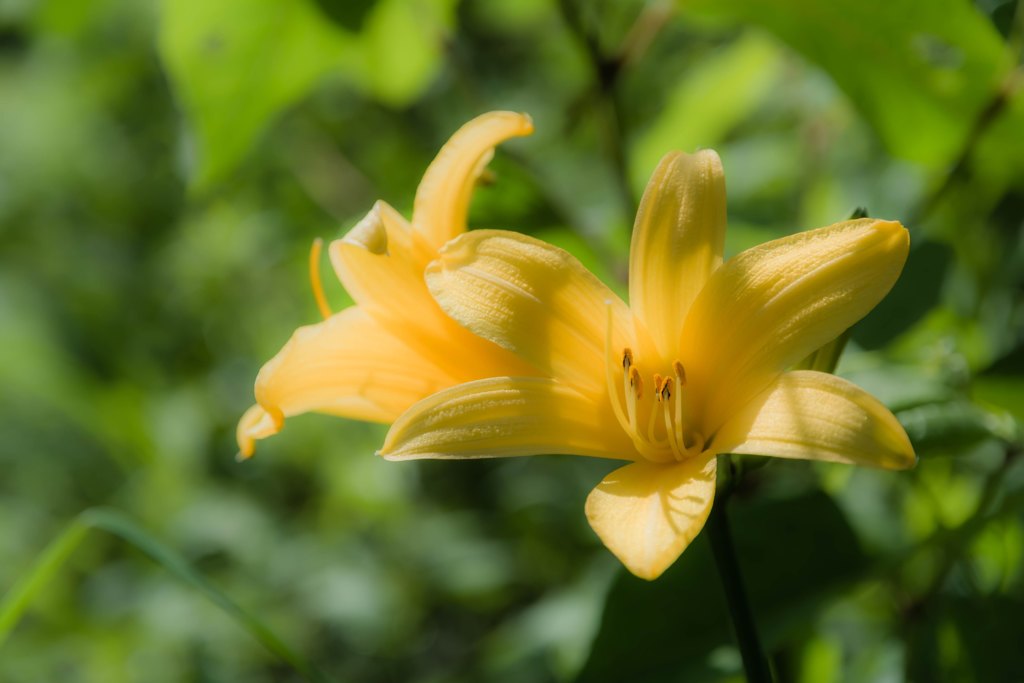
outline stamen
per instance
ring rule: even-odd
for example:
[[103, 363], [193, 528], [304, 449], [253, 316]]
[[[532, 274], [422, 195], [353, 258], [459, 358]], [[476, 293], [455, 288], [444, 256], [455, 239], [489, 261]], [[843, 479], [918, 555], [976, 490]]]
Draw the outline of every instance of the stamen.
[[[653, 375], [655, 401], [649, 407], [649, 414], [643, 419], [640, 402], [644, 394], [645, 385], [631, 347], [621, 347], [621, 357], [613, 359], [613, 335], [614, 331], [611, 302], [606, 302], [607, 320], [605, 345], [607, 389], [615, 417], [642, 456], [654, 462], [671, 462], [669, 455], [677, 461], [685, 460], [679, 417], [673, 420], [672, 415], [680, 416], [680, 397], [674, 395], [676, 387], [685, 383], [685, 375], [681, 376], [681, 365], [677, 360], [672, 367], [674, 376]], [[621, 385], [615, 381], [615, 369], [616, 359], [622, 370]], [[665, 432], [662, 436], [657, 435], [659, 417], [663, 421]]]
[[[683, 450], [682, 419], [682, 396], [680, 395], [677, 399], [674, 406], [674, 435], [677, 446], [681, 451]], [[677, 385], [681, 392], [686, 383], [686, 375], [684, 367], [680, 361], [675, 360], [672, 365]]]
[[672, 365], [676, 380], [680, 387], [685, 386], [686, 382], [686, 375], [685, 370], [681, 362], [677, 360], [675, 360]]
[[[647, 440], [650, 444], [656, 448], [662, 447], [664, 445], [662, 441], [656, 438], [655, 432], [656, 422], [659, 412], [656, 405], [652, 405], [650, 411], [646, 430]], [[656, 397], [658, 397], [658, 401], [660, 404], [660, 393], [656, 393]]]
[[[606, 306], [607, 317], [605, 346], [606, 358], [606, 380], [608, 392], [614, 413], [621, 427], [628, 431], [629, 422], [624, 412], [618, 389], [614, 380], [614, 373], [611, 358], [613, 323], [611, 302], [607, 301]], [[625, 373], [625, 368], [627, 361], [632, 365], [632, 353], [628, 348], [623, 351], [622, 365]]]
[[672, 423], [672, 419], [669, 404], [667, 400], [662, 403], [663, 408], [662, 412], [668, 438], [667, 439], [673, 455], [677, 461], [682, 461], [683, 457], [678, 438], [678, 427]]
[[630, 387], [632, 387], [634, 391], [636, 400], [640, 400], [642, 398], [643, 388], [643, 381], [639, 371], [634, 367], [629, 368], [629, 377], [628, 379]]
[[665, 377], [662, 381], [661, 387], [659, 390], [659, 400], [667, 402], [671, 399], [672, 395], [673, 380], [669, 377]]
[[637, 431], [637, 403], [642, 396], [643, 382], [641, 377], [636, 367], [631, 366], [628, 372], [624, 372], [625, 381], [624, 390], [626, 397], [626, 405], [630, 428], [631, 433], [635, 434]]
[[[660, 377], [660, 375], [656, 375], [656, 399], [661, 404], [662, 408], [660, 412], [664, 423], [666, 435], [664, 442], [671, 449], [673, 456], [677, 460], [682, 460], [682, 456], [678, 444], [675, 425], [673, 422], [670, 408], [673, 386], [673, 379], [670, 377]], [[653, 438], [653, 429], [651, 435]]]
[[693, 431], [689, 431], [687, 434], [687, 439], [685, 445], [685, 451], [693, 451], [692, 455], [698, 455], [704, 450], [705, 440], [701, 433]]
[[314, 297], [320, 313], [325, 320], [331, 316], [332, 312], [325, 296], [320, 275], [320, 257], [322, 252], [323, 242], [322, 238], [316, 238], [313, 242], [309, 255], [310, 278]]

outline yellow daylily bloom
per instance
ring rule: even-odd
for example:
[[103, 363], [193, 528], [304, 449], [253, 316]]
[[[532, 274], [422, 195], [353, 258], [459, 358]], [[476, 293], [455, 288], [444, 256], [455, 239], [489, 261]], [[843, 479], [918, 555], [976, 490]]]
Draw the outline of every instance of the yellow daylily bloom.
[[912, 467], [916, 458], [905, 432], [890, 411], [857, 386], [827, 373], [787, 370], [811, 352], [838, 336], [877, 304], [897, 280], [908, 253], [909, 235], [900, 223], [873, 219], [853, 220], [775, 240], [746, 251], [722, 263], [726, 217], [724, 175], [715, 151], [670, 154], [662, 160], [645, 191], [632, 236], [629, 281], [630, 308], [567, 252], [527, 236], [503, 231], [473, 231], [450, 242], [427, 270], [427, 284], [444, 311], [474, 332], [504, 347], [541, 371], [541, 377], [494, 377], [449, 388], [414, 405], [393, 424], [380, 454], [390, 459], [510, 456], [553, 453], [615, 458], [632, 462], [608, 474], [587, 498], [587, 519], [605, 544], [635, 575], [652, 580], [670, 566], [705, 524], [714, 499], [717, 454], [744, 453], [899, 468]]
[[[334, 270], [357, 305], [325, 318], [324, 322], [299, 328], [278, 354], [262, 367], [255, 382], [256, 403], [243, 415], [236, 430], [241, 457], [251, 457], [256, 440], [278, 433], [287, 417], [311, 411], [371, 421], [391, 422], [414, 402], [447, 387], [494, 375], [526, 375], [536, 372], [515, 355], [467, 331], [442, 312], [424, 282], [424, 270], [445, 243], [464, 232], [472, 189], [499, 142], [533, 132], [529, 116], [508, 112], [492, 112], [470, 121], [451, 137], [428, 168], [416, 192], [411, 223], [385, 202], [377, 202], [368, 215], [342, 238], [330, 243], [330, 257]], [[314, 273], [314, 286], [321, 309], [327, 308]]]

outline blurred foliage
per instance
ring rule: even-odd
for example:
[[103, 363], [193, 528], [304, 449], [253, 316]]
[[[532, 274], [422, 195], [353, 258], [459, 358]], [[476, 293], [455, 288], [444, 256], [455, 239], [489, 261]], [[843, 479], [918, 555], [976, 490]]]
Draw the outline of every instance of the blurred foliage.
[[[111, 505], [132, 534], [82, 536], [61, 558], [0, 650], [0, 681], [285, 681], [301, 676], [210, 595], [242, 607], [299, 659], [338, 681], [466, 681], [739, 680], [740, 670], [705, 541], [700, 538], [662, 581], [646, 585], [625, 574], [591, 534], [581, 511], [586, 492], [612, 464], [568, 458], [393, 464], [372, 457], [383, 428], [321, 417], [296, 418], [248, 464], [234, 462], [233, 423], [250, 402], [254, 374], [298, 325], [317, 319], [305, 272], [310, 241], [345, 232], [381, 197], [408, 213], [417, 180], [439, 146], [458, 125], [484, 110], [513, 109], [532, 113], [538, 133], [503, 146], [473, 204], [472, 225], [521, 230], [566, 246], [620, 290], [636, 197], [657, 158], [668, 149], [718, 148], [729, 180], [730, 253], [777, 236], [841, 220], [857, 205], [907, 224], [914, 236], [910, 262], [893, 296], [854, 329], [838, 371], [883, 399], [901, 418], [921, 455], [917, 470], [899, 474], [793, 461], [745, 469], [732, 518], [753, 601], [781, 681], [1024, 680], [1019, 634], [1024, 590], [1024, 296], [1024, 80], [1021, 76], [1024, 12], [1016, 0], [855, 2], [494, 0], [90, 1], [7, 0], [0, 8], [0, 593], [26, 579], [42, 551], [88, 509]], [[335, 282], [327, 293], [337, 309], [348, 300]]]

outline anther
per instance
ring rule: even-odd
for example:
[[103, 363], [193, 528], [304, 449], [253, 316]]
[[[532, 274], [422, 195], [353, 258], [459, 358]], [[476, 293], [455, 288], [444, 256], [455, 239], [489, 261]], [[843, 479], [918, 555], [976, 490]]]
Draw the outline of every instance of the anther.
[[633, 365], [633, 354], [630, 348], [626, 347], [623, 351], [622, 365], [624, 369], [628, 371]]
[[643, 387], [643, 381], [639, 372], [636, 368], [631, 366], [629, 369], [629, 382], [634, 391], [636, 398], [639, 399], [642, 397]]
[[686, 382], [686, 375], [685, 370], [681, 362], [677, 360], [675, 360], [672, 365], [674, 373], [678, 382], [679, 382], [680, 387], [685, 386]]
[[669, 377], [664, 377], [659, 393], [659, 400], [667, 401], [671, 398], [672, 392], [672, 386], [673, 380]]
[[661, 375], [655, 372], [654, 378], [655, 396], [656, 400], [660, 402], [662, 399], [662, 393], [663, 379]]

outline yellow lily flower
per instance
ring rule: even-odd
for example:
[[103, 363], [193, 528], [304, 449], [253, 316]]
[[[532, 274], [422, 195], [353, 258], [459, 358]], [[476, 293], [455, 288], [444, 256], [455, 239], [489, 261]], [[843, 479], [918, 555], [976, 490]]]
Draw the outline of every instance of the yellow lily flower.
[[470, 121], [454, 134], [429, 166], [417, 190], [411, 222], [380, 200], [363, 220], [329, 247], [333, 269], [357, 305], [330, 316], [313, 267], [314, 289], [326, 319], [320, 323], [299, 328], [279, 353], [262, 367], [255, 382], [256, 404], [244, 413], [236, 432], [241, 458], [253, 455], [255, 441], [278, 433], [287, 417], [311, 411], [387, 424], [415, 402], [441, 389], [480, 378], [508, 374], [531, 374], [535, 371], [513, 354], [467, 331], [443, 313], [431, 296], [423, 279], [424, 270], [445, 243], [464, 232], [472, 189], [499, 142], [533, 132], [529, 116], [508, 112], [491, 112]]
[[746, 251], [722, 263], [726, 217], [724, 175], [716, 152], [702, 151], [694, 155], [670, 154], [661, 161], [643, 196], [632, 236], [629, 279], [630, 308], [567, 252], [527, 236], [503, 231], [472, 231], [450, 242], [426, 271], [429, 288], [444, 310], [473, 332], [504, 347], [541, 371], [541, 377], [493, 377], [449, 388], [416, 404], [393, 425], [379, 454], [389, 459], [494, 457], [554, 453], [614, 458], [632, 462], [608, 474], [586, 499], [587, 519], [606, 546], [637, 576], [653, 580], [672, 564], [705, 524], [715, 495], [716, 455], [735, 452], [906, 469], [916, 463], [911, 444], [896, 418], [878, 401], [846, 380], [816, 371], [786, 371], [811, 352], [838, 336], [875, 306], [894, 284], [908, 255], [909, 235], [900, 223], [873, 219], [853, 220], [775, 240]]

